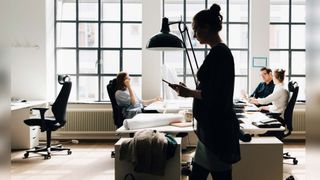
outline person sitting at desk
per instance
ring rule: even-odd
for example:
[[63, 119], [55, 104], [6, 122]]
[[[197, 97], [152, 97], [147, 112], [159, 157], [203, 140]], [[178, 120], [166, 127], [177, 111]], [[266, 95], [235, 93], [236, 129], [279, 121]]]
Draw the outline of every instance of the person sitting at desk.
[[146, 106], [154, 102], [159, 101], [162, 99], [159, 97], [152, 99], [146, 100], [142, 100], [138, 98], [138, 97], [133, 90], [130, 83], [130, 78], [127, 72], [119, 72], [117, 76], [117, 84], [115, 96], [117, 103], [121, 108], [122, 106], [122, 113], [125, 119], [126, 118], [130, 118], [134, 117], [137, 113], [141, 113], [144, 106]]
[[260, 109], [261, 111], [265, 111], [273, 113], [281, 113], [281, 116], [283, 116], [283, 113], [288, 103], [289, 95], [289, 94], [288, 90], [284, 88], [284, 84], [283, 83], [285, 75], [285, 70], [281, 69], [276, 69], [274, 72], [274, 77], [275, 77], [274, 81], [275, 83], [275, 87], [273, 93], [264, 98], [260, 98], [256, 99], [255, 98], [250, 100], [250, 103], [252, 103], [256, 105], [263, 104], [267, 104], [272, 103], [272, 105], [266, 106], [261, 106]]
[[273, 81], [272, 72], [272, 70], [268, 68], [264, 67], [260, 69], [260, 75], [263, 81], [264, 82], [259, 83], [259, 84], [255, 90], [255, 91], [249, 96], [257, 99], [258, 98], [264, 98], [271, 94], [273, 92], [275, 85]]

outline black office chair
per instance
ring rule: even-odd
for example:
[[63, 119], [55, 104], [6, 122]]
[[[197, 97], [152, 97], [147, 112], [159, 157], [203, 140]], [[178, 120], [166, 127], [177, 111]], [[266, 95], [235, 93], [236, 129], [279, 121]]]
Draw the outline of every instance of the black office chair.
[[[268, 116], [274, 118], [278, 119], [286, 129], [284, 132], [274, 132], [278, 134], [274, 135], [281, 140], [286, 137], [290, 135], [293, 129], [292, 121], [293, 119], [293, 112], [296, 100], [298, 95], [299, 89], [297, 82], [290, 81], [288, 84], [288, 88], [290, 95], [290, 97], [286, 108], [284, 112], [284, 118], [282, 118], [280, 117], [280, 113], [267, 113]], [[293, 160], [293, 164], [295, 165], [299, 162], [298, 161], [295, 157], [290, 156], [288, 152], [287, 152], [283, 154], [283, 158], [286, 159], [291, 159]], [[272, 132], [268, 132], [265, 134], [272, 135], [273, 135]]]
[[[52, 106], [52, 112], [54, 116], [54, 117], [51, 118], [45, 117], [45, 112], [50, 108], [33, 108], [33, 110], [39, 110], [41, 118], [36, 118], [28, 119], [23, 122], [29, 126], [40, 126], [40, 128], [41, 132], [42, 132], [46, 131], [47, 141], [47, 143], [45, 147], [40, 147], [40, 146], [33, 148], [35, 149], [27, 150], [24, 155], [24, 159], [29, 157], [29, 153], [38, 153], [45, 157], [43, 158], [46, 159], [50, 159], [51, 157], [51, 151], [60, 151], [67, 150], [68, 155], [69, 155], [73, 152], [68, 148], [64, 148], [61, 144], [53, 146], [51, 144], [51, 132], [57, 130], [61, 128], [65, 125], [66, 121], [66, 111], [68, 100], [70, 93], [72, 85], [72, 83], [70, 80], [69, 76], [62, 76], [60, 75], [58, 79], [59, 83], [59, 84], [63, 85], [58, 96]], [[46, 152], [46, 154], [42, 154], [39, 152]]]
[[113, 111], [114, 126], [115, 124], [116, 128], [120, 128], [123, 124], [124, 116], [123, 118], [122, 109], [120, 106], [119, 107], [116, 101], [115, 95], [117, 83], [117, 79], [115, 78], [111, 80], [110, 80], [108, 85], [107, 86], [107, 90], [111, 103]]

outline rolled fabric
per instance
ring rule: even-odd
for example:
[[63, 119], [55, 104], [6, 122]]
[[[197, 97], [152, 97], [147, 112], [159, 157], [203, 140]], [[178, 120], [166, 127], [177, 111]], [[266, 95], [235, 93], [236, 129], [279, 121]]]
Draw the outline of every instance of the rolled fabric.
[[154, 127], [170, 125], [168, 124], [176, 122], [181, 122], [184, 120], [184, 116], [180, 114], [174, 114], [150, 113], [141, 113], [139, 114], [138, 114], [131, 119], [125, 119], [123, 122], [124, 127], [128, 130], [129, 130]]

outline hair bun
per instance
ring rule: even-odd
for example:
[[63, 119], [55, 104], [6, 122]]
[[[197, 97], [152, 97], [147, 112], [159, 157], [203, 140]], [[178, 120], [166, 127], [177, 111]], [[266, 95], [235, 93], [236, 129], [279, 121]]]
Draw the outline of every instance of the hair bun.
[[219, 15], [220, 13], [221, 8], [220, 7], [218, 4], [214, 4], [210, 7], [210, 11], [212, 14]]

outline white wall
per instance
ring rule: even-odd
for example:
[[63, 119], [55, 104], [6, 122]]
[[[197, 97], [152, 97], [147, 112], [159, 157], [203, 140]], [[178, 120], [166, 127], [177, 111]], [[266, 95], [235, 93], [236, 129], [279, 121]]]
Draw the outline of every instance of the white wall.
[[9, 6], [12, 16], [8, 16], [8, 21], [12, 22], [9, 27], [11, 31], [11, 50], [10, 52], [12, 65], [11, 68], [11, 96], [27, 99], [46, 99], [47, 94], [46, 79], [47, 75], [46, 62], [46, 52], [45, 54], [46, 43], [45, 39], [46, 33], [45, 24], [46, 26], [45, 11], [45, 0], [34, 0], [22, 1], [12, 0], [10, 7]]
[[253, 57], [267, 57], [269, 60], [269, 19], [270, 9], [269, 11], [270, 4], [269, 0], [263, 0], [255, 1], [257, 0], [252, 0], [250, 5], [250, 44], [249, 67], [249, 94], [254, 91], [254, 90], [258, 84], [258, 83], [262, 81], [259, 75], [260, 67], [253, 67], [252, 64]]
[[142, 10], [143, 8], [142, 17], [142, 75], [142, 99], [148, 99], [153, 98], [161, 95], [161, 87], [162, 82], [161, 77], [161, 53], [158, 51], [152, 51], [145, 48], [147, 43], [151, 37], [160, 32], [162, 15], [161, 11], [162, 9], [162, 5], [161, 0], [143, 0]]

